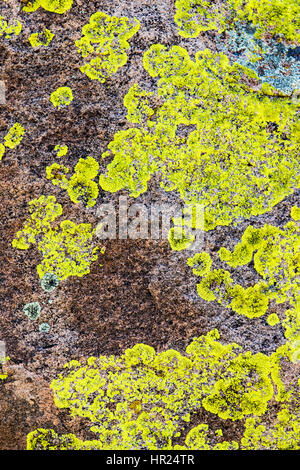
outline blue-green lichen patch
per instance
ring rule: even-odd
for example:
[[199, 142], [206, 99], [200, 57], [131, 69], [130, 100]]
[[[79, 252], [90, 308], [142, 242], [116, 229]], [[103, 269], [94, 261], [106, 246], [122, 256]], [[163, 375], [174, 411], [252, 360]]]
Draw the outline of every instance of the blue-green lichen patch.
[[296, 90], [300, 88], [300, 65], [298, 48], [294, 45], [287, 45], [274, 39], [269, 37], [267, 41], [261, 38], [255, 38], [255, 32], [256, 30], [248, 25], [237, 23], [234, 29], [227, 29], [217, 43], [217, 49], [230, 56], [232, 61], [236, 61], [240, 64], [249, 68], [255, 71], [261, 80], [266, 82], [278, 90], [285, 94], [290, 95]]
[[[168, 191], [177, 191], [187, 204], [202, 204], [205, 210], [204, 230], [212, 230], [218, 225], [231, 225], [251, 216], [265, 213], [300, 186], [299, 143], [300, 136], [299, 121], [299, 104], [288, 98], [277, 97], [273, 88], [266, 84], [261, 84], [255, 72], [238, 64], [230, 65], [228, 58], [223, 54], [216, 54], [206, 50], [198, 52], [193, 61], [184, 48], [176, 46], [169, 48], [156, 43], [144, 55], [144, 67], [151, 77], [158, 78], [157, 93], [147, 92], [135, 84], [124, 98], [124, 103], [128, 111], [127, 119], [136, 125], [127, 130], [117, 132], [102, 158], [113, 157], [112, 162], [108, 164], [106, 173], [100, 175], [100, 187], [112, 193], [126, 188], [132, 196], [136, 197], [147, 190], [149, 180], [153, 174], [158, 173], [161, 179], [161, 187]], [[184, 137], [178, 133], [180, 125], [197, 127]], [[256, 91], [247, 85], [247, 81], [256, 81]], [[155, 108], [152, 103], [156, 100], [162, 104]]]

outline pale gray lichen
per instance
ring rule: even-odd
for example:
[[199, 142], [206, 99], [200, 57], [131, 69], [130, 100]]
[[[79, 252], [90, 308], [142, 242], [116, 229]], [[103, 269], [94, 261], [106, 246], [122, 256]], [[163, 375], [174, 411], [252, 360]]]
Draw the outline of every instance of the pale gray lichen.
[[24, 312], [27, 317], [31, 320], [36, 320], [40, 315], [41, 308], [39, 303], [37, 302], [32, 302], [27, 304], [26, 304], [23, 309]]
[[44, 333], [48, 333], [50, 331], [50, 327], [48, 323], [42, 323], [41, 325], [40, 323], [39, 330], [40, 332]]
[[49, 293], [50, 293], [58, 286], [59, 282], [59, 280], [55, 273], [46, 273], [43, 277], [41, 281], [41, 286], [43, 290]]

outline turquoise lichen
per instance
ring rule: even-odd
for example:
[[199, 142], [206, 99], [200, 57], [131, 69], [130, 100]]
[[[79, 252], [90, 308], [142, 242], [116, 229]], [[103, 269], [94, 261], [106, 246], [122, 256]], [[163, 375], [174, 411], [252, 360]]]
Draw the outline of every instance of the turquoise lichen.
[[297, 50], [296, 46], [290, 46], [278, 41], [273, 38], [268, 38], [268, 41], [261, 39], [255, 37], [255, 28], [251, 28], [250, 26], [237, 23], [234, 29], [230, 29], [224, 32], [224, 36], [217, 44], [217, 49], [226, 54], [231, 56], [232, 60], [255, 71], [261, 80], [268, 83], [276, 89], [287, 95], [291, 95], [293, 91], [300, 88], [300, 70], [299, 59], [297, 56]]

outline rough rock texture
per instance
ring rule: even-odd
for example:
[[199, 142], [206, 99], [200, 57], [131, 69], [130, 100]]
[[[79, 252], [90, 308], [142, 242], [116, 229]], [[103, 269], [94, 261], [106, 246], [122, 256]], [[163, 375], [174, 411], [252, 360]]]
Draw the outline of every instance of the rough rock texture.
[[[90, 155], [98, 158], [102, 169], [106, 163], [99, 158], [116, 131], [128, 128], [123, 98], [130, 86], [137, 82], [151, 90], [156, 84], [142, 67], [142, 54], [153, 43], [184, 45], [192, 55], [197, 50], [213, 46], [214, 34], [207, 33], [196, 39], [183, 40], [177, 33], [173, 18], [174, 0], [75, 0], [72, 9], [63, 16], [40, 10], [30, 14], [21, 11], [21, 1], [10, 0], [0, 5], [0, 15], [14, 17], [20, 20], [23, 26], [21, 35], [5, 40], [0, 37], [0, 77], [6, 87], [6, 104], [0, 104], [0, 136], [15, 122], [21, 122], [27, 132], [20, 146], [6, 153], [0, 165], [1, 250], [0, 319], [0, 340], [6, 341], [7, 353], [11, 359], [7, 367], [8, 379], [0, 383], [0, 449], [25, 449], [26, 434], [37, 427], [52, 427], [58, 432], [74, 432], [80, 437], [89, 437], [86, 425], [79, 420], [72, 420], [67, 413], [57, 409], [53, 402], [49, 384], [69, 359], [102, 354], [117, 354], [139, 342], [147, 343], [160, 351], [171, 347], [182, 351], [193, 338], [217, 327], [224, 341], [234, 341], [254, 352], [272, 353], [285, 340], [281, 326], [270, 328], [265, 317], [251, 320], [213, 302], [208, 303], [197, 297], [195, 277], [186, 265], [188, 253], [172, 251], [167, 241], [143, 240], [118, 240], [98, 242], [107, 249], [92, 266], [90, 274], [82, 278], [68, 278], [49, 296], [41, 288], [36, 268], [40, 258], [35, 246], [24, 252], [12, 248], [11, 242], [27, 216], [27, 203], [42, 194], [55, 196], [63, 206], [64, 216], [74, 221], [97, 224], [97, 208], [101, 203], [111, 201], [117, 203], [120, 194], [108, 194], [101, 190], [96, 206], [89, 209], [71, 203], [65, 192], [54, 186], [45, 177], [45, 167], [56, 160], [54, 145], [63, 142], [69, 146], [69, 154], [59, 161], [72, 168], [80, 158]], [[97, 10], [118, 16], [137, 17], [142, 27], [132, 40], [127, 64], [103, 84], [90, 80], [79, 71], [82, 60], [73, 42], [80, 37], [82, 27]], [[237, 227], [223, 227], [205, 234], [203, 249], [209, 250], [213, 257], [221, 246], [232, 249], [249, 223], [248, 220]], [[281, 203], [271, 213], [249, 220], [258, 227], [266, 223], [282, 225], [288, 221], [291, 206], [299, 202], [299, 191]], [[59, 86], [71, 86], [75, 98], [71, 105], [58, 112], [49, 101], [50, 93]], [[149, 204], [159, 201], [174, 203], [178, 196], [161, 191], [157, 181], [153, 179], [147, 192], [135, 201]], [[56, 35], [49, 47], [35, 50], [29, 44], [27, 36], [46, 27]], [[38, 321], [30, 321], [21, 310], [30, 301], [39, 301], [43, 309]], [[257, 281], [256, 272], [250, 267], [241, 280], [238, 269], [233, 274], [239, 281], [248, 286]], [[224, 434], [226, 439], [234, 439], [239, 432], [240, 423], [226, 423]], [[283, 316], [285, 305], [271, 305], [269, 311]], [[48, 322], [51, 328], [48, 334], [39, 333], [38, 326], [41, 322]], [[213, 428], [218, 428], [218, 417], [203, 413]]]

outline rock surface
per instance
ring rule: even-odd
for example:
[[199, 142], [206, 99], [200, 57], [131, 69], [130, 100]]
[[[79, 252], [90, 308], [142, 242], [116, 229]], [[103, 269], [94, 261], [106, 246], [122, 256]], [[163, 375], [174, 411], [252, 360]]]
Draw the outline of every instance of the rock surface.
[[[108, 194], [101, 190], [96, 206], [86, 210], [81, 204], [73, 205], [64, 191], [54, 186], [46, 179], [45, 168], [56, 160], [54, 145], [63, 142], [69, 146], [69, 154], [59, 161], [73, 168], [80, 157], [93, 156], [100, 162], [101, 171], [106, 163], [99, 159], [116, 131], [129, 127], [122, 98], [136, 81], [152, 90], [155, 84], [142, 67], [142, 54], [152, 43], [184, 45], [192, 55], [197, 50], [214, 46], [214, 34], [207, 34], [195, 39], [184, 40], [176, 31], [173, 0], [111, 0], [93, 1], [75, 0], [72, 9], [64, 15], [51, 14], [42, 10], [30, 14], [21, 11], [21, 1], [9, 0], [0, 6], [0, 15], [13, 17], [21, 21], [23, 28], [20, 35], [7, 40], [0, 38], [0, 77], [5, 86], [6, 103], [0, 105], [0, 132], [2, 137], [14, 122], [21, 122], [27, 132], [21, 145], [5, 154], [0, 165], [1, 250], [0, 337], [5, 343], [10, 360], [7, 366], [8, 378], [0, 383], [0, 449], [26, 449], [26, 433], [39, 427], [52, 427], [58, 432], [73, 432], [81, 438], [89, 437], [86, 426], [55, 407], [49, 387], [50, 382], [70, 359], [103, 354], [118, 354], [137, 343], [146, 343], [161, 351], [172, 347], [182, 352], [193, 338], [217, 327], [224, 342], [235, 341], [251, 351], [269, 354], [285, 341], [281, 326], [270, 328], [265, 317], [251, 320], [213, 302], [209, 303], [199, 299], [196, 290], [196, 278], [186, 264], [187, 253], [172, 251], [166, 240], [115, 240], [98, 242], [107, 249], [91, 267], [91, 273], [81, 278], [68, 278], [50, 296], [42, 290], [36, 270], [40, 257], [35, 247], [23, 252], [12, 248], [11, 243], [27, 216], [28, 202], [42, 194], [55, 196], [63, 206], [64, 216], [74, 221], [97, 224], [97, 208], [101, 203], [111, 201], [116, 204], [121, 193]], [[99, 10], [118, 16], [136, 17], [142, 26], [132, 41], [127, 64], [103, 84], [88, 79], [79, 69], [82, 60], [73, 42], [80, 37], [82, 26], [88, 22], [90, 15]], [[295, 192], [270, 212], [233, 227], [223, 227], [205, 234], [204, 246], [217, 262], [216, 252], [222, 246], [232, 249], [250, 222], [259, 227], [266, 223], [282, 226], [289, 220], [290, 208], [299, 201], [299, 192]], [[158, 201], [173, 203], [177, 198], [171, 193], [164, 193], [154, 178], [147, 192], [135, 200], [148, 206]], [[70, 106], [58, 112], [49, 101], [50, 93], [59, 86], [71, 86], [75, 98]], [[29, 46], [28, 35], [47, 27], [56, 35], [49, 47], [36, 50]], [[24, 304], [37, 300], [43, 308], [38, 322], [29, 320], [22, 311]], [[234, 274], [239, 281], [248, 286], [257, 281], [257, 273], [250, 267], [241, 281], [237, 269]], [[226, 425], [226, 439], [234, 439], [239, 433], [239, 424]], [[269, 311], [282, 316], [286, 305], [271, 304]], [[47, 335], [38, 331], [39, 322], [48, 322], [51, 328]], [[205, 416], [214, 429], [218, 424], [218, 417]]]

